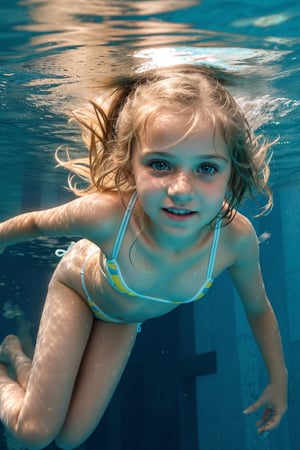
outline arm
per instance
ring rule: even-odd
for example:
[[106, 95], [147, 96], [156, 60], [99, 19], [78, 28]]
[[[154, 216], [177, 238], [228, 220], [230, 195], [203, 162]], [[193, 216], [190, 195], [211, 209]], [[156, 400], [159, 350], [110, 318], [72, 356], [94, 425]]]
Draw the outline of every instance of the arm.
[[45, 236], [83, 236], [91, 240], [97, 240], [105, 238], [110, 229], [110, 219], [113, 215], [113, 207], [116, 203], [111, 195], [93, 194], [88, 196], [82, 197], [63, 205], [53, 208], [41, 211], [33, 211], [19, 215], [0, 223], [0, 252], [3, 252], [6, 246], [19, 242]]
[[248, 321], [266, 366], [269, 378], [269, 383], [260, 398], [254, 404], [247, 408], [244, 412], [246, 414], [252, 413], [262, 406], [266, 406], [262, 418], [257, 424], [259, 433], [267, 432], [276, 427], [287, 409], [287, 374], [282, 347], [280, 333], [275, 315], [266, 294], [260, 270], [258, 241], [254, 230], [250, 223], [243, 218], [242, 221], [242, 230], [240, 229], [241, 236], [238, 240], [237, 257], [235, 262], [229, 270], [242, 302], [247, 316]]
[[285, 365], [279, 329], [277, 323], [273, 310], [271, 308], [270, 311], [258, 317], [248, 317], [249, 323], [266, 365], [269, 377], [269, 384], [264, 391], [260, 398], [252, 405], [245, 409], [244, 413], [249, 414], [266, 405], [262, 418], [257, 424], [259, 433], [267, 432], [276, 427], [280, 422], [282, 417], [287, 409], [287, 389], [288, 383], [286, 366]]

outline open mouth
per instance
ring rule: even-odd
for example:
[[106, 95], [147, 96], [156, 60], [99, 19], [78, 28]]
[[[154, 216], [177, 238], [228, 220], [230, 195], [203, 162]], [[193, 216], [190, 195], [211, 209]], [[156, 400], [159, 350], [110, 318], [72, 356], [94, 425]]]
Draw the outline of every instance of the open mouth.
[[181, 209], [175, 208], [163, 208], [164, 211], [169, 215], [174, 217], [183, 218], [187, 218], [197, 214], [196, 212], [188, 209], [179, 208]]

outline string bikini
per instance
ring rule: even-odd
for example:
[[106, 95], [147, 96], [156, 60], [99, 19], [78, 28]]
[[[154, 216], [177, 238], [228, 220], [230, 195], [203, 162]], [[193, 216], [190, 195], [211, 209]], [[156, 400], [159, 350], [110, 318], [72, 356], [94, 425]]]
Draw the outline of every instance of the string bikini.
[[[119, 228], [110, 259], [106, 258], [103, 254], [103, 268], [100, 263], [100, 269], [108, 282], [120, 294], [138, 297], [146, 300], [177, 305], [196, 301], [204, 297], [204, 296], [212, 285], [214, 280], [212, 276], [214, 267], [220, 232], [220, 222], [217, 223], [214, 233], [209, 259], [206, 277], [205, 281], [197, 292], [191, 298], [182, 301], [160, 298], [142, 294], [129, 287], [123, 276], [117, 260], [123, 240], [132, 212], [137, 196], [135, 192], [130, 200]], [[86, 295], [88, 304], [95, 317], [102, 320], [115, 323], [125, 323], [122, 321], [114, 318], [108, 315], [97, 306], [91, 297], [87, 289], [84, 278], [86, 264], [90, 257], [100, 249], [94, 248], [86, 257], [82, 266], [80, 274], [82, 287]], [[60, 251], [59, 249], [56, 254]]]

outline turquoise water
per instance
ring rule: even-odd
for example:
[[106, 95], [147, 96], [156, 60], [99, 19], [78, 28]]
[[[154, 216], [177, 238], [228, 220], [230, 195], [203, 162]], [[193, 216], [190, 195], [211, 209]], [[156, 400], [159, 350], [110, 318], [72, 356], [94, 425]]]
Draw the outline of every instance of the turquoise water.
[[[82, 148], [78, 131], [67, 125], [67, 113], [85, 98], [96, 95], [99, 81], [103, 75], [125, 72], [129, 69], [190, 60], [212, 64], [246, 76], [246, 81], [236, 86], [234, 93], [248, 112], [251, 124], [270, 139], [281, 137], [274, 149], [271, 180], [275, 199], [274, 211], [268, 216], [253, 221], [261, 240], [261, 260], [267, 288], [281, 327], [290, 375], [290, 409], [279, 429], [262, 441], [254, 432], [254, 419], [244, 419], [241, 410], [258, 395], [265, 381], [265, 373], [234, 291], [226, 276], [222, 276], [205, 301], [145, 325], [119, 389], [102, 423], [83, 448], [94, 449], [102, 444], [105, 450], [129, 449], [216, 450], [298, 450], [300, 443], [297, 408], [300, 397], [299, 377], [300, 365], [299, 246], [300, 211], [299, 200], [300, 170], [300, 140], [298, 122], [300, 107], [299, 58], [300, 32], [300, 5], [294, 1], [191, 1], [178, 2], [170, 0], [140, 1], [22, 0], [2, 0], [0, 7], [0, 133], [1, 145], [0, 186], [0, 219], [29, 209], [49, 207], [73, 198], [65, 189], [67, 173], [56, 169], [53, 155], [56, 147], [66, 144], [78, 151]], [[21, 327], [34, 338], [48, 280], [57, 261], [53, 254], [56, 246], [66, 243], [51, 238], [11, 247], [1, 258], [0, 292], [1, 300], [0, 337]], [[0, 434], [0, 449], [18, 449], [17, 444]]]

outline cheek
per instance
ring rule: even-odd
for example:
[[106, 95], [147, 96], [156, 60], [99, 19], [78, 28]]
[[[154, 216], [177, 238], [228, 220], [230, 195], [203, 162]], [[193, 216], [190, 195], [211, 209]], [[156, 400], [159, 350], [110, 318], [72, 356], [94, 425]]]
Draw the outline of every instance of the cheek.
[[218, 199], [216, 198], [224, 197], [228, 189], [228, 184], [227, 180], [223, 179], [220, 179], [212, 183], [209, 183], [202, 185], [202, 192], [203, 192], [209, 197]]
[[156, 179], [154, 179], [150, 177], [143, 177], [140, 181], [140, 182], [136, 184], [139, 195], [147, 196], [152, 197], [155, 195], [158, 195], [164, 193], [166, 189], [165, 184], [162, 180]]
[[137, 190], [141, 192], [156, 192], [160, 191], [166, 187], [166, 183], [165, 179], [161, 179], [156, 177], [154, 177], [148, 172], [149, 171], [142, 168], [136, 172], [135, 175], [135, 179]]

